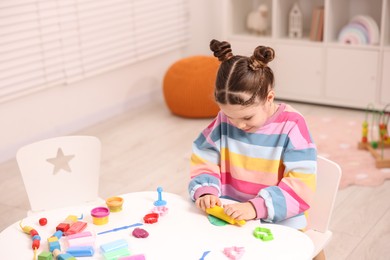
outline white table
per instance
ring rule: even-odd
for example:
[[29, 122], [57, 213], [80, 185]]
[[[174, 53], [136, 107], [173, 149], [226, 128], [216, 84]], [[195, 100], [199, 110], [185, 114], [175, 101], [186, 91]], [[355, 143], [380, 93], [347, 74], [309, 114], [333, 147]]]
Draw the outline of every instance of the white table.
[[[136, 238], [131, 235], [134, 228], [126, 229], [96, 236], [94, 257], [84, 257], [80, 259], [104, 259], [99, 249], [101, 244], [107, 243], [119, 239], [127, 239], [131, 254], [144, 254], [147, 260], [163, 260], [168, 259], [189, 260], [193, 259], [199, 260], [206, 251], [211, 251], [205, 256], [204, 260], [219, 259], [229, 259], [223, 252], [224, 248], [235, 247], [244, 247], [245, 252], [241, 258], [250, 260], [257, 259], [310, 259], [314, 247], [310, 238], [303, 233], [294, 229], [280, 225], [262, 224], [258, 221], [249, 221], [242, 227], [234, 225], [215, 226], [210, 223], [205, 213], [196, 208], [191, 201], [174, 194], [163, 192], [162, 199], [166, 201], [169, 211], [165, 216], [161, 216], [157, 223], [139, 226], [149, 232], [149, 238]], [[24, 219], [22, 224], [34, 227], [39, 233], [42, 238], [39, 253], [43, 250], [48, 251], [47, 238], [53, 235], [55, 231], [55, 227], [69, 215], [85, 216], [83, 220], [88, 223], [87, 230], [97, 233], [119, 227], [143, 222], [143, 217], [154, 208], [153, 204], [158, 198], [158, 192], [138, 192], [121, 195], [124, 200], [123, 211], [110, 213], [108, 224], [98, 226], [93, 224], [90, 212], [93, 207], [106, 205], [94, 205], [90, 207], [77, 207], [47, 211]], [[17, 221], [0, 233], [0, 259], [32, 259], [33, 253], [31, 248], [32, 240], [30, 236], [22, 232]], [[256, 227], [263, 227], [270, 228], [275, 240], [265, 242], [254, 237], [252, 233]], [[47, 226], [40, 226], [38, 221], [41, 217], [45, 217], [49, 220]], [[65, 238], [61, 238], [62, 249], [66, 249], [64, 242]]]

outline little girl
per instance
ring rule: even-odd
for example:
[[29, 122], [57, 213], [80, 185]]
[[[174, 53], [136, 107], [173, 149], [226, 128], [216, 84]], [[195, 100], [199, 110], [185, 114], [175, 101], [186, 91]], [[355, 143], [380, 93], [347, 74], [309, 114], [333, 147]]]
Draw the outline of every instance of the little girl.
[[205, 211], [208, 208], [222, 205], [220, 197], [228, 198], [238, 202], [223, 206], [225, 213], [234, 219], [241, 220], [260, 219], [267, 222], [288, 224], [297, 228], [304, 228], [307, 224], [304, 212], [309, 209], [316, 185], [316, 162], [317, 152], [303, 116], [288, 104], [275, 104], [274, 75], [268, 63], [274, 59], [275, 52], [271, 47], [258, 46], [251, 57], [233, 55], [229, 42], [211, 40], [210, 48], [221, 62], [217, 75], [214, 94], [220, 111], [216, 117], [194, 142], [191, 163], [189, 192], [197, 207]]

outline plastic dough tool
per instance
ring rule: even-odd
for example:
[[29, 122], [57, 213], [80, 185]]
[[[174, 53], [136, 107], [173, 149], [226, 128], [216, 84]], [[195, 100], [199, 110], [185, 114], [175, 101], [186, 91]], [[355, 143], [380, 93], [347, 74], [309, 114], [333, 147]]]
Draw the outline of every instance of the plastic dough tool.
[[245, 224], [247, 222], [244, 220], [237, 220], [232, 218], [225, 213], [223, 208], [218, 206], [214, 206], [213, 208], [207, 208], [206, 211], [209, 214], [213, 216], [223, 220], [230, 224], [236, 224], [241, 226]]

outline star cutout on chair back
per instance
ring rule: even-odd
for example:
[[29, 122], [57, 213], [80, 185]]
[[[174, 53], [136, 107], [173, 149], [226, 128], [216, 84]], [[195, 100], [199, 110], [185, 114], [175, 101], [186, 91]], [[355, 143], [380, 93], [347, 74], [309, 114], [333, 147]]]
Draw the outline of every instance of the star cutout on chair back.
[[69, 161], [73, 159], [76, 156], [74, 155], [64, 155], [64, 154], [61, 148], [58, 148], [56, 157], [46, 159], [46, 161], [54, 165], [53, 174], [55, 174], [61, 170], [61, 169], [67, 171], [67, 172], [71, 172], [71, 169], [69, 165]]

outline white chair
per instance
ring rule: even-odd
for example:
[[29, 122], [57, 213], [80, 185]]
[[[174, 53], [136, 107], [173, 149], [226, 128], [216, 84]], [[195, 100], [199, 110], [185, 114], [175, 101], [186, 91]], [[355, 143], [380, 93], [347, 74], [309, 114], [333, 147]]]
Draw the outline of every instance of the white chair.
[[337, 193], [342, 172], [340, 166], [336, 163], [330, 160], [320, 156], [317, 156], [317, 184], [316, 193], [310, 209], [308, 213], [310, 218], [307, 230], [305, 232], [312, 240], [314, 244], [314, 248], [313, 257], [317, 255], [320, 251], [324, 249], [331, 239], [332, 233], [329, 229], [329, 225]]
[[26, 190], [30, 204], [31, 210], [28, 212], [28, 216], [40, 211], [88, 203], [100, 202], [104, 201], [98, 195], [99, 178], [101, 154], [101, 143], [98, 138], [91, 136], [62, 136], [39, 141], [22, 147], [17, 151], [16, 158]]

